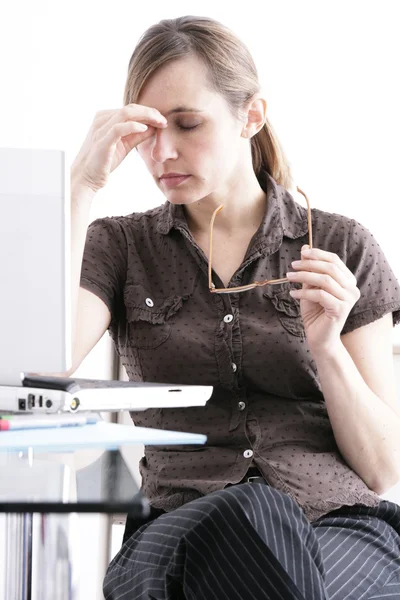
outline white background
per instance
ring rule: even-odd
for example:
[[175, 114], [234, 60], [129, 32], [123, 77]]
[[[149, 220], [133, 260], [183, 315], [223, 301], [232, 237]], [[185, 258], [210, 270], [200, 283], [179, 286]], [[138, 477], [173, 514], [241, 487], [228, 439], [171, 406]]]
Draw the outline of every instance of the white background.
[[[2, 12], [0, 22], [1, 80], [0, 145], [66, 149], [73, 160], [97, 110], [121, 107], [129, 58], [139, 37], [148, 26], [161, 19], [188, 14], [210, 16], [221, 20], [243, 39], [254, 56], [268, 105], [268, 115], [292, 166], [297, 185], [307, 193], [312, 206], [357, 219], [374, 234], [396, 275], [400, 279], [400, 255], [397, 242], [397, 231], [400, 214], [398, 179], [400, 126], [400, 88], [397, 74], [400, 49], [396, 0], [371, 1], [341, 0], [335, 2], [268, 0], [226, 5], [222, 2], [154, 1], [150, 3], [124, 0], [105, 2], [91, 0], [64, 2], [57, 0], [13, 0]], [[113, 174], [107, 187], [99, 193], [93, 212], [107, 215], [126, 214], [160, 204], [165, 199], [145, 171], [136, 153], [132, 153]], [[400, 344], [400, 327], [394, 330]]]
[[[158, 2], [80, 0], [62, 2], [58, 0], [13, 0], [1, 9], [0, 24], [0, 147], [64, 148], [72, 161], [82, 144], [97, 110], [121, 107], [129, 59], [139, 37], [147, 27], [161, 19], [189, 14], [214, 17], [230, 27], [247, 44], [255, 59], [268, 106], [268, 116], [292, 166], [296, 184], [306, 192], [313, 207], [355, 218], [374, 234], [396, 275], [400, 280], [400, 256], [398, 234], [400, 212], [398, 178], [400, 157], [399, 146], [400, 133], [398, 69], [400, 48], [397, 1], [337, 0], [333, 2], [269, 0], [232, 3], [209, 1], [193, 2], [173, 0]], [[108, 185], [96, 197], [91, 217], [126, 214], [159, 205], [164, 200], [135, 153], [131, 153], [112, 175]], [[80, 376], [108, 377], [110, 345], [106, 336], [78, 371]], [[86, 562], [87, 588], [81, 597], [87, 600], [101, 598], [100, 587], [94, 592], [94, 581], [101, 578]], [[88, 555], [95, 556], [96, 546], [88, 540]], [[400, 346], [400, 326], [394, 329], [394, 338]]]

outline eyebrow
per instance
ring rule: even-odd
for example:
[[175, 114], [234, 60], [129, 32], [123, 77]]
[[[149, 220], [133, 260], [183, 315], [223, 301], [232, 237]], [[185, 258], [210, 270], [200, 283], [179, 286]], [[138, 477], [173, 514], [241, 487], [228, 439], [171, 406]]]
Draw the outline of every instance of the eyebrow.
[[167, 116], [175, 113], [190, 112], [200, 113], [205, 111], [197, 109], [184, 106], [179, 106], [173, 109], [172, 109], [166, 113], [165, 112], [165, 116]]

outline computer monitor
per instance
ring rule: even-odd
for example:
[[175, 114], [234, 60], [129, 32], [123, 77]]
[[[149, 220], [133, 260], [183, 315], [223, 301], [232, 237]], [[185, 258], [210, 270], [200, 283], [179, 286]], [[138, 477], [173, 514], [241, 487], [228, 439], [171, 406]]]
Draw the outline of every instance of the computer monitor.
[[66, 154], [63, 150], [24, 148], [0, 148], [0, 385], [21, 385], [24, 373], [63, 372], [71, 367], [70, 239], [70, 178], [66, 163]]

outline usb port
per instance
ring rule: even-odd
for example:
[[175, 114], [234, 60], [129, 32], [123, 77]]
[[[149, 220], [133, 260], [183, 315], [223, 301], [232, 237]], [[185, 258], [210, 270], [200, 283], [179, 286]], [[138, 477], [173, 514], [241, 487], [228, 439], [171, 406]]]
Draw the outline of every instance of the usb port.
[[28, 409], [31, 409], [35, 407], [35, 395], [33, 394], [28, 394]]
[[41, 409], [43, 406], [43, 396], [41, 396], [43, 395], [39, 396], [39, 402], [38, 400], [39, 406]]

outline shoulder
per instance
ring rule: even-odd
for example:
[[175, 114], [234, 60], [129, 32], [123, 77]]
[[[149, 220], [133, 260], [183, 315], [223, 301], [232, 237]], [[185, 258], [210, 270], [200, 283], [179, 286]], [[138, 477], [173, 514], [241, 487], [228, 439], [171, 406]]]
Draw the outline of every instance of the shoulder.
[[138, 224], [143, 227], [145, 225], [157, 224], [162, 218], [163, 214], [165, 211], [165, 205], [161, 205], [147, 210], [142, 212], [134, 212], [127, 215], [121, 216], [114, 216], [109, 218], [117, 223], [122, 226], [134, 226]]
[[313, 246], [337, 254], [349, 270], [355, 276], [360, 293], [360, 298], [352, 308], [342, 332], [344, 334], [378, 319], [388, 312], [393, 312], [393, 324], [400, 322], [400, 285], [386, 256], [373, 232], [364, 224], [357, 219], [336, 213], [332, 213], [312, 208]]
[[330, 228], [334, 226], [336, 231], [342, 229], [347, 232], [350, 225], [353, 220], [351, 217], [339, 213], [333, 212], [325, 211], [321, 209], [312, 207], [311, 211], [316, 227], [325, 230]]
[[312, 234], [313, 246], [319, 248], [335, 253], [343, 260], [346, 261], [350, 239], [353, 237], [352, 229], [354, 220], [350, 217], [338, 213], [325, 211], [317, 208], [311, 208], [312, 222]]
[[312, 208], [312, 221], [314, 246], [320, 245], [320, 247], [338, 253], [344, 253], [343, 259], [348, 255], [358, 248], [361, 249], [366, 246], [375, 247], [377, 252], [379, 252], [380, 246], [373, 233], [367, 226], [356, 219], [342, 214], [331, 212], [321, 210], [317, 208]]
[[136, 212], [126, 215], [108, 216], [97, 218], [90, 223], [88, 230], [88, 236], [93, 235], [98, 237], [107, 238], [111, 242], [112, 239], [127, 244], [135, 239], [137, 234], [142, 236], [157, 232], [159, 224], [162, 220], [163, 216], [163, 206], [159, 206], [143, 212]]
[[324, 211], [317, 209], [312, 209], [313, 246], [337, 254], [355, 276], [360, 283], [368, 280], [368, 284], [377, 284], [393, 282], [398, 285], [390, 265], [374, 233], [364, 224], [358, 220], [341, 214]]

